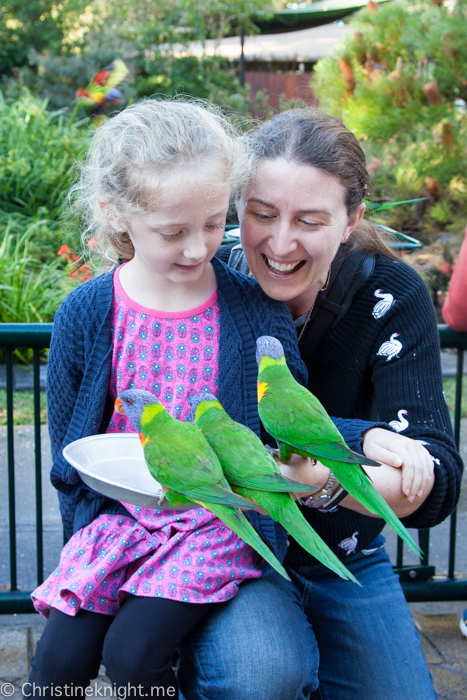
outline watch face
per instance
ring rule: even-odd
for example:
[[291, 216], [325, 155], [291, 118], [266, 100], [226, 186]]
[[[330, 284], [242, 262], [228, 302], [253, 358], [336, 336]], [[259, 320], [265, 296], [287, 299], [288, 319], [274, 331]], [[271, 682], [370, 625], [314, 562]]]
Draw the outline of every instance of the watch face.
[[314, 498], [311, 496], [304, 502], [304, 506], [305, 505], [312, 508], [316, 508], [321, 507], [327, 503], [330, 499], [330, 496], [327, 494], [322, 494], [319, 496]]

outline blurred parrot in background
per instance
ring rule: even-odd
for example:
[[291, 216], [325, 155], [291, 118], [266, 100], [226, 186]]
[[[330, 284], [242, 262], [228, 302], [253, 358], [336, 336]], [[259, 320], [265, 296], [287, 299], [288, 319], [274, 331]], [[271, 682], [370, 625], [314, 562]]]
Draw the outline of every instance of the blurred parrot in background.
[[91, 107], [95, 113], [110, 103], [118, 104], [122, 98], [122, 92], [117, 88], [121, 87], [130, 72], [126, 64], [120, 59], [116, 59], [101, 71], [95, 74], [88, 86], [84, 89], [78, 89], [76, 93], [78, 103], [85, 107]]
[[401, 522], [371, 483], [361, 465], [382, 466], [378, 463], [352, 451], [345, 443], [342, 436], [319, 401], [311, 392], [296, 381], [287, 366], [282, 345], [277, 339], [269, 336], [262, 336], [256, 340], [257, 349], [256, 354], [259, 368], [258, 379], [258, 409], [259, 415], [266, 429], [280, 443], [280, 459], [286, 464], [292, 453], [316, 459], [329, 468], [344, 488], [370, 512], [384, 519], [417, 555], [421, 554], [420, 549]]
[[217, 399], [209, 394], [199, 394], [188, 399], [195, 413], [195, 422], [216, 454], [225, 475], [234, 491], [252, 500], [263, 508], [273, 520], [280, 523], [300, 545], [314, 557], [341, 577], [358, 583], [356, 579], [308, 523], [300, 511], [290, 492], [295, 491], [315, 491], [314, 487], [300, 483], [281, 475], [279, 468], [272, 456], [266, 450], [257, 435], [247, 427], [231, 419]]
[[288, 575], [283, 567], [249, 522], [240, 509], [256, 509], [256, 504], [234, 493], [224, 475], [217, 457], [197, 426], [177, 420], [167, 412], [160, 401], [148, 391], [130, 389], [122, 392], [115, 402], [115, 408], [117, 412], [126, 414], [138, 431], [140, 440], [143, 446], [145, 459], [151, 475], [164, 487], [168, 504], [178, 505], [188, 499], [203, 506], [212, 512], [243, 540], [253, 548], [277, 571], [289, 580]]

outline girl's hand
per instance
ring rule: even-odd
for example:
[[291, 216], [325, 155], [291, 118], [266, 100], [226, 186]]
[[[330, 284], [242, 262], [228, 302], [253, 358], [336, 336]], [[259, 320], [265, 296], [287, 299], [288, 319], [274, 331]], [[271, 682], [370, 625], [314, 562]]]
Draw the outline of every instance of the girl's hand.
[[382, 428], [372, 428], [364, 433], [363, 440], [363, 452], [367, 457], [384, 463], [393, 467], [402, 469], [402, 490], [412, 504], [416, 496], [421, 497], [425, 489], [431, 481], [434, 469], [433, 458], [421, 443], [412, 439]]

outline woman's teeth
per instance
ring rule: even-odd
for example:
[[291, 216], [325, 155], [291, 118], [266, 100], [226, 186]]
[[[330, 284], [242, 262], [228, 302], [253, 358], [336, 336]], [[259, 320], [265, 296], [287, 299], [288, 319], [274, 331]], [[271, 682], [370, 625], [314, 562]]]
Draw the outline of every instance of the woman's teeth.
[[279, 263], [271, 259], [264, 255], [264, 259], [266, 263], [269, 268], [276, 272], [290, 272], [297, 269], [304, 264], [304, 261], [300, 261], [292, 263]]

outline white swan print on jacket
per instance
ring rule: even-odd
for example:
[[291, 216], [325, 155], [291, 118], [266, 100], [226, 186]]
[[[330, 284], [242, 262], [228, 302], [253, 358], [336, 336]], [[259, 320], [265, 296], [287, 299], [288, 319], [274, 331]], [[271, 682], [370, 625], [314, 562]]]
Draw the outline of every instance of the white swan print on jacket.
[[380, 347], [377, 353], [378, 356], [386, 356], [388, 362], [395, 357], [399, 357], [399, 353], [402, 349], [403, 346], [401, 342], [395, 339], [401, 334], [397, 333], [393, 333], [389, 341], [385, 341]]
[[374, 296], [375, 296], [381, 299], [381, 301], [377, 302], [373, 309], [372, 314], [375, 319], [378, 319], [384, 316], [394, 303], [394, 298], [392, 294], [388, 293], [384, 293], [384, 289], [378, 289], [374, 292]]
[[346, 551], [346, 556], [352, 554], [355, 550], [358, 544], [358, 539], [359, 531], [355, 531], [352, 536], [341, 541], [338, 546]]
[[409, 426], [409, 422], [407, 420], [404, 416], [406, 416], [408, 412], [402, 409], [398, 411], [398, 416], [399, 420], [390, 421], [389, 424], [391, 427], [399, 433], [405, 430]]

